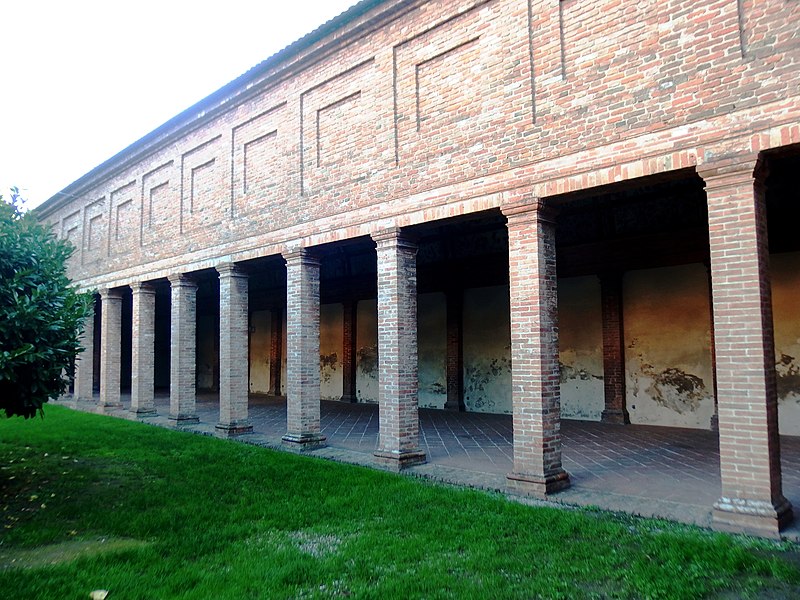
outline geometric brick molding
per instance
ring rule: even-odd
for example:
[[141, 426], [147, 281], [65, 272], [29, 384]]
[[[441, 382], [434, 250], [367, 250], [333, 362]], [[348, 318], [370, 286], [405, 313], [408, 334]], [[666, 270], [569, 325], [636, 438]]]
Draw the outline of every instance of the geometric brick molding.
[[512, 382], [513, 440], [513, 471], [507, 475], [508, 487], [512, 490], [526, 495], [541, 496], [570, 487], [569, 475], [562, 469], [560, 423], [560, 393], [555, 236], [555, 214], [537, 198], [529, 197], [504, 207], [502, 212], [508, 219]]
[[630, 418], [626, 406], [622, 296], [622, 277], [620, 273], [613, 272], [600, 275], [601, 296], [605, 407], [601, 415], [601, 421], [606, 423], [623, 424], [630, 424]]
[[320, 431], [320, 260], [304, 248], [285, 254], [287, 277], [287, 432], [281, 439], [290, 450], [305, 451], [323, 447], [326, 439]]
[[751, 156], [706, 167], [698, 172], [705, 181], [708, 207], [720, 447], [721, 497], [714, 506], [713, 525], [717, 529], [777, 537], [780, 528], [792, 520], [792, 508], [782, 493], [771, 294], [764, 185], [764, 163]]
[[148, 417], [157, 415], [154, 404], [155, 303], [155, 288], [143, 283], [135, 283], [131, 285], [133, 293], [132, 324], [132, 361], [131, 384], [131, 413], [138, 417]]
[[122, 310], [122, 296], [119, 289], [100, 289], [101, 303], [101, 331], [100, 354], [100, 409], [123, 407], [120, 399], [121, 371], [121, 332]]
[[174, 425], [199, 422], [196, 412], [196, 319], [197, 309], [196, 304], [197, 284], [184, 274], [168, 276], [171, 287], [171, 318], [170, 407], [169, 420]]
[[76, 362], [76, 368], [74, 384], [74, 399], [92, 400], [93, 396], [94, 376], [94, 337], [95, 299], [92, 303], [90, 312], [86, 317], [83, 323], [83, 332], [79, 338], [80, 344], [83, 349], [77, 357]]
[[417, 245], [411, 241], [397, 228], [371, 235], [377, 246], [378, 296], [379, 439], [375, 455], [377, 462], [392, 469], [398, 470], [425, 462], [426, 458], [419, 445], [417, 336], [417, 286], [416, 263]]
[[216, 430], [218, 434], [225, 437], [252, 432], [252, 425], [248, 419], [248, 337], [249, 333], [248, 312], [248, 294], [249, 288], [248, 275], [233, 264], [227, 264], [216, 267], [219, 274], [220, 300], [220, 344], [219, 349], [220, 371], [220, 415]]

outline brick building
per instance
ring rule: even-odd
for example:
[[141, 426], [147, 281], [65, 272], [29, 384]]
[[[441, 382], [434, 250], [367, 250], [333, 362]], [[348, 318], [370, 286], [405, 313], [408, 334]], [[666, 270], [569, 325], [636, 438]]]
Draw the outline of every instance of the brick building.
[[418, 406], [513, 414], [513, 466], [507, 485], [525, 494], [550, 494], [570, 485], [561, 461], [560, 418], [719, 429], [722, 490], [713, 512], [717, 527], [775, 535], [793, 514], [782, 493], [779, 433], [800, 436], [800, 238], [795, 231], [800, 213], [800, 4], [795, 0], [591, 2], [544, 0], [364, 0], [141, 139], [72, 184], [37, 211], [78, 248], [69, 268], [78, 286], [100, 291], [75, 381], [75, 395], [89, 398], [96, 387], [101, 406], [119, 405], [121, 390], [130, 390], [132, 412], [152, 415], [154, 389], [170, 389], [170, 418], [177, 423], [195, 420], [195, 390], [218, 390], [220, 435], [249, 432], [248, 391], [287, 396], [287, 444], [308, 449], [326, 443], [320, 432], [320, 398], [379, 403], [380, 432], [375, 460], [400, 468], [426, 460], [419, 446]]

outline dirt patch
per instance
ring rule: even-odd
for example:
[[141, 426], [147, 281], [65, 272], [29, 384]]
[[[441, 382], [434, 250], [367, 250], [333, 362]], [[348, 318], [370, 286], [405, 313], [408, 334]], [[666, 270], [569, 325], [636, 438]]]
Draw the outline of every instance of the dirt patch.
[[15, 569], [29, 569], [71, 562], [79, 558], [123, 551], [140, 548], [149, 544], [139, 540], [106, 537], [92, 540], [76, 540], [47, 545], [34, 548], [16, 549], [0, 547], [0, 570]]

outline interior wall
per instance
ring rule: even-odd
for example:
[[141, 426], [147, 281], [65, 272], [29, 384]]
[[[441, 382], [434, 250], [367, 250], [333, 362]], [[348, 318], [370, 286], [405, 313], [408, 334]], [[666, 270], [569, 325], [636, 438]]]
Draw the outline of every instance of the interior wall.
[[196, 329], [196, 381], [197, 389], [206, 391], [218, 389], [219, 359], [218, 349], [219, 345], [219, 316], [211, 314], [198, 314]]
[[322, 304], [320, 309], [320, 386], [321, 398], [325, 400], [340, 400], [343, 392], [343, 370], [342, 365], [343, 341], [343, 304], [335, 304]]
[[511, 413], [511, 369], [509, 287], [504, 285], [469, 289], [464, 291], [463, 318], [464, 403], [467, 411], [495, 413]]
[[249, 392], [268, 394], [270, 385], [270, 352], [272, 331], [271, 326], [272, 317], [270, 309], [260, 311], [253, 311], [250, 315], [249, 360]]
[[702, 263], [674, 267], [631, 271], [626, 273], [623, 280], [623, 303], [627, 406], [632, 423], [708, 429], [714, 408], [711, 351], [711, 315], [707, 269]]
[[446, 297], [444, 293], [427, 293], [418, 295], [418, 373], [419, 407], [443, 409], [447, 398], [446, 375], [447, 341], [447, 330]]
[[559, 336], [561, 376], [561, 414], [563, 418], [599, 421], [605, 406], [604, 397], [604, 379], [601, 300], [599, 279], [595, 276], [558, 279]]
[[378, 403], [378, 362], [377, 339], [377, 299], [359, 300], [357, 310], [356, 345], [357, 349], [356, 370], [356, 394], [358, 402], [373, 403]]
[[800, 251], [790, 253], [774, 254], [770, 257], [776, 361], [779, 419], [779, 433], [790, 435], [800, 435]]

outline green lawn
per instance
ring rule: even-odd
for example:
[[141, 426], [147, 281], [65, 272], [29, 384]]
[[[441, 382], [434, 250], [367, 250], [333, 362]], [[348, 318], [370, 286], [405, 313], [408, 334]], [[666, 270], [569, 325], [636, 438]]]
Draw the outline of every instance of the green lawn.
[[488, 493], [449, 488], [395, 475], [73, 411], [51, 405], [44, 419], [0, 421], [0, 597], [17, 599], [88, 598], [91, 590], [110, 589], [109, 600], [192, 598], [595, 598], [800, 597], [800, 550], [797, 546], [717, 534], [684, 526], [593, 511], [531, 508]]

